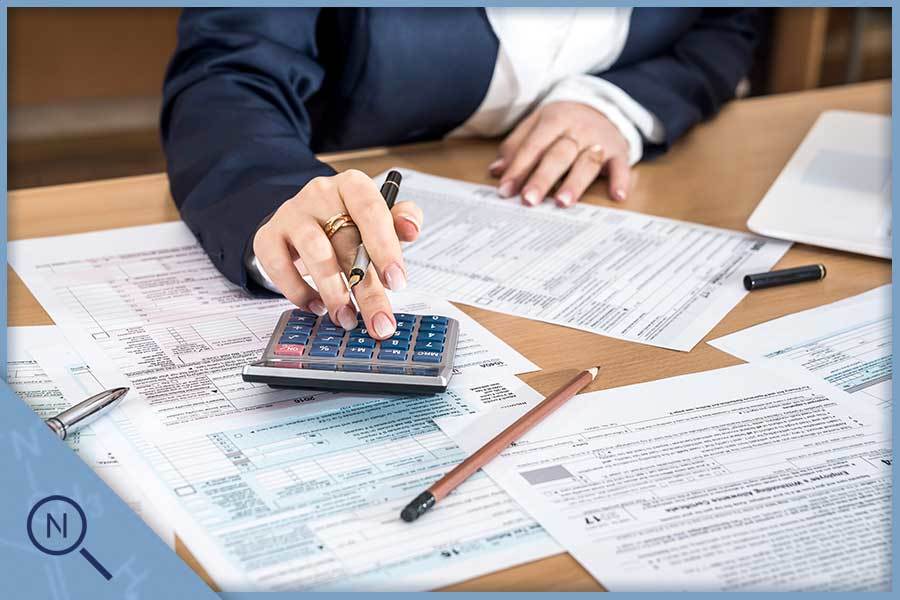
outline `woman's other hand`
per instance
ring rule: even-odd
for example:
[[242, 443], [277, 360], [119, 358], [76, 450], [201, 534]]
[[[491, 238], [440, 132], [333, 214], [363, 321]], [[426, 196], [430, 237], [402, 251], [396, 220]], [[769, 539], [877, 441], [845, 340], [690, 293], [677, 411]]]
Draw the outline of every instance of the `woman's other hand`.
[[599, 111], [585, 104], [576, 102], [560, 101], [541, 106], [520, 122], [501, 145], [498, 158], [489, 166], [490, 174], [500, 179], [498, 190], [501, 196], [508, 197], [521, 194], [523, 204], [531, 206], [539, 205], [551, 192], [557, 205], [564, 207], [572, 206], [579, 200], [589, 185], [603, 172], [608, 176], [610, 198], [620, 201], [625, 200], [628, 192], [630, 175], [628, 143], [616, 127]]

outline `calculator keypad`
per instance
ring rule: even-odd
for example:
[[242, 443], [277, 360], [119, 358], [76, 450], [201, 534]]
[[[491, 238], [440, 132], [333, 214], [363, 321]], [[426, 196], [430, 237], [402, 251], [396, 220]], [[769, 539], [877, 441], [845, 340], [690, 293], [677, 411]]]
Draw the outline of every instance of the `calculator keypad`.
[[[386, 340], [380, 341], [371, 337], [367, 329], [361, 326], [349, 332], [332, 322], [328, 316], [318, 317], [313, 313], [300, 310], [292, 310], [280, 334], [279, 342], [273, 346], [272, 352], [279, 357], [300, 357], [305, 356], [321, 359], [348, 359], [347, 363], [340, 360], [341, 369], [353, 371], [367, 372], [373, 367], [365, 362], [375, 360], [382, 364], [376, 368], [382, 372], [404, 373], [404, 368], [399, 363], [408, 363], [426, 365], [440, 363], [444, 356], [446, 336], [449, 321], [447, 317], [432, 315], [421, 316], [403, 313], [395, 313], [397, 328], [394, 334]], [[338, 363], [311, 363], [325, 368], [339, 368]]]

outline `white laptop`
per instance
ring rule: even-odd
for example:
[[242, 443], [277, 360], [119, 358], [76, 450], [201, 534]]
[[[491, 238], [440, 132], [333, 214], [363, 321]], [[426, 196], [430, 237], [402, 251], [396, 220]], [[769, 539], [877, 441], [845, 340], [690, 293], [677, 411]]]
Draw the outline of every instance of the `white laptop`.
[[747, 225], [750, 230], [766, 236], [891, 259], [892, 214], [891, 207], [891, 120], [889, 116], [847, 111], [827, 111], [822, 113], [788, 163], [748, 220]]

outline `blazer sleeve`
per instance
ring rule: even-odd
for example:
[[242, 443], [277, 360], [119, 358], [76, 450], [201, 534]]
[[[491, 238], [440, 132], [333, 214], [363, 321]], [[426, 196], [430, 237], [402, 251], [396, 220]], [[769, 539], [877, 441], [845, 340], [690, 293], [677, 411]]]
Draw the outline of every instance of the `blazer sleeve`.
[[320, 87], [325, 73], [317, 60], [315, 28], [319, 9], [280, 10], [186, 9], [180, 19], [178, 48], [169, 66], [164, 87], [161, 129], [171, 192], [182, 217], [219, 270], [232, 282], [246, 288], [248, 279], [243, 257], [259, 224], [315, 176], [334, 174], [334, 170], [317, 160], [310, 148], [311, 122], [304, 104]]
[[660, 120], [665, 131], [661, 143], [645, 143], [645, 157], [661, 153], [695, 124], [715, 114], [725, 102], [734, 97], [738, 84], [749, 72], [758, 36], [758, 15], [756, 9], [705, 9], [691, 27], [667, 50], [651, 58], [607, 71], [598, 75], [620, 88]]

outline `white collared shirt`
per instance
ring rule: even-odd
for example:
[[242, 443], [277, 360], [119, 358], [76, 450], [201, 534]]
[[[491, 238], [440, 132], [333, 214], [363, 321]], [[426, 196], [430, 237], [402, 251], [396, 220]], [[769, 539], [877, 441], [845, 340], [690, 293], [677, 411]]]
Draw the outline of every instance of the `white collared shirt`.
[[629, 163], [634, 164], [641, 159], [643, 148], [642, 137], [660, 143], [664, 136], [662, 123], [618, 87], [600, 78], [588, 74], [605, 71], [618, 59], [625, 45], [629, 30], [632, 8], [512, 8], [494, 7], [485, 9], [488, 20], [499, 41], [498, 55], [489, 88], [480, 106], [451, 136], [492, 137], [508, 133], [519, 121], [537, 107], [555, 101], [573, 101], [588, 105], [603, 113], [617, 128], [628, 141], [630, 150]]

